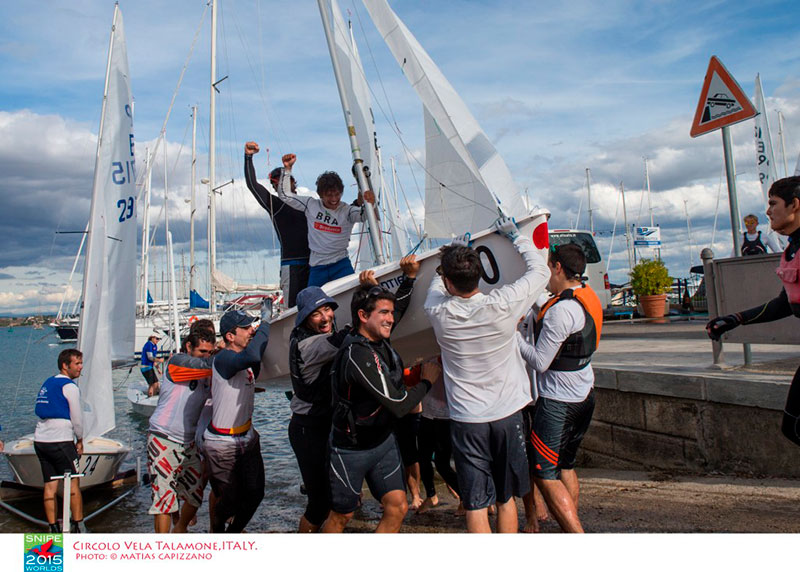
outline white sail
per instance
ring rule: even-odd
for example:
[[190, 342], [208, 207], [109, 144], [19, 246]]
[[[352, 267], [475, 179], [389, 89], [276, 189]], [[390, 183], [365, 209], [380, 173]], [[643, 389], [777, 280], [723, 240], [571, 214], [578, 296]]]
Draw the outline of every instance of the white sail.
[[[371, 18], [402, 69], [405, 76], [417, 93], [430, 117], [426, 121], [426, 167], [440, 160], [448, 164], [427, 175], [425, 229], [430, 237], [449, 237], [469, 231], [474, 233], [491, 225], [498, 215], [498, 205], [506, 215], [521, 218], [527, 210], [508, 168], [463, 101], [424, 49], [384, 0], [363, 0]], [[436, 131], [428, 129], [430, 118], [435, 123]], [[466, 216], [465, 205], [469, 205], [470, 216]], [[428, 194], [436, 194], [436, 198], [427, 199]], [[438, 205], [430, 211], [427, 204]], [[427, 153], [434, 155], [429, 160]]]
[[755, 79], [755, 106], [758, 113], [755, 118], [754, 130], [756, 150], [757, 166], [765, 203], [767, 202], [767, 197], [769, 188], [777, 179], [777, 172], [775, 164], [773, 149], [761, 82], [759, 73]]
[[117, 5], [110, 44], [103, 109], [98, 140], [84, 274], [83, 300], [78, 345], [84, 356], [84, 367], [80, 382], [87, 437], [98, 436], [112, 429], [115, 424], [111, 371], [111, 359], [128, 358], [134, 353], [135, 313], [136, 221], [134, 157], [130, 82], [122, 16]]
[[[371, 185], [377, 196], [382, 199], [379, 184], [379, 166], [376, 150], [376, 131], [369, 90], [365, 77], [359, 54], [349, 25], [344, 21], [337, 0], [330, 0], [330, 8], [332, 15], [332, 28], [337, 59], [342, 73], [343, 85], [350, 106], [351, 116], [361, 156], [371, 175]], [[370, 239], [366, 225], [359, 224], [356, 232], [360, 232], [359, 256], [362, 270], [376, 265], [376, 259], [372, 251]]]

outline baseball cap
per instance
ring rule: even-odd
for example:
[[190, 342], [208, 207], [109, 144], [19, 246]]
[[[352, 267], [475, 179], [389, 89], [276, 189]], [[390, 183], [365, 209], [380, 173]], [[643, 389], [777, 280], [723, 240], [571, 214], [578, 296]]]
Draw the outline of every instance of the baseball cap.
[[247, 327], [257, 320], [257, 319], [240, 310], [233, 310], [225, 313], [220, 320], [220, 332], [222, 335], [233, 330], [238, 327]]

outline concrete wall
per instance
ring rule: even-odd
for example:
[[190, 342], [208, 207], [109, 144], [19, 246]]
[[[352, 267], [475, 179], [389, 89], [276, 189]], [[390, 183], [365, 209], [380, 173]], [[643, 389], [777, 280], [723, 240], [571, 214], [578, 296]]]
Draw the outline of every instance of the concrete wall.
[[792, 478], [800, 477], [800, 448], [790, 442], [780, 432], [782, 412], [788, 386], [785, 382], [760, 382], [667, 374], [657, 374], [596, 368], [596, 407], [591, 428], [583, 441], [581, 465], [631, 469], [658, 469], [671, 471], [714, 472]]

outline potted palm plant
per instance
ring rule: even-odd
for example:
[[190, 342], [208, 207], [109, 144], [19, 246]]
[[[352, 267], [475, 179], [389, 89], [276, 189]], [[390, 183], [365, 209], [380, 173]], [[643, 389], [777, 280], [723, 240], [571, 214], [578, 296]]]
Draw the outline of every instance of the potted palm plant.
[[673, 278], [669, 276], [668, 271], [661, 259], [641, 259], [630, 272], [631, 282], [631, 288], [641, 304], [646, 318], [658, 318], [664, 316], [667, 293], [671, 289]]

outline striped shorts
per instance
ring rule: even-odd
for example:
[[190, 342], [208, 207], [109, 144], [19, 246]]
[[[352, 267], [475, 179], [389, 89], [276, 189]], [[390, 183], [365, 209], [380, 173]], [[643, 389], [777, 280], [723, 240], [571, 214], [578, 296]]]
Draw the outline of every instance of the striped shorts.
[[147, 441], [148, 469], [151, 476], [152, 503], [148, 512], [153, 515], [174, 513], [179, 510], [178, 498], [181, 498], [193, 506], [200, 507], [203, 497], [203, 486], [201, 461], [194, 443], [186, 444], [175, 442], [163, 436], [148, 432]]

